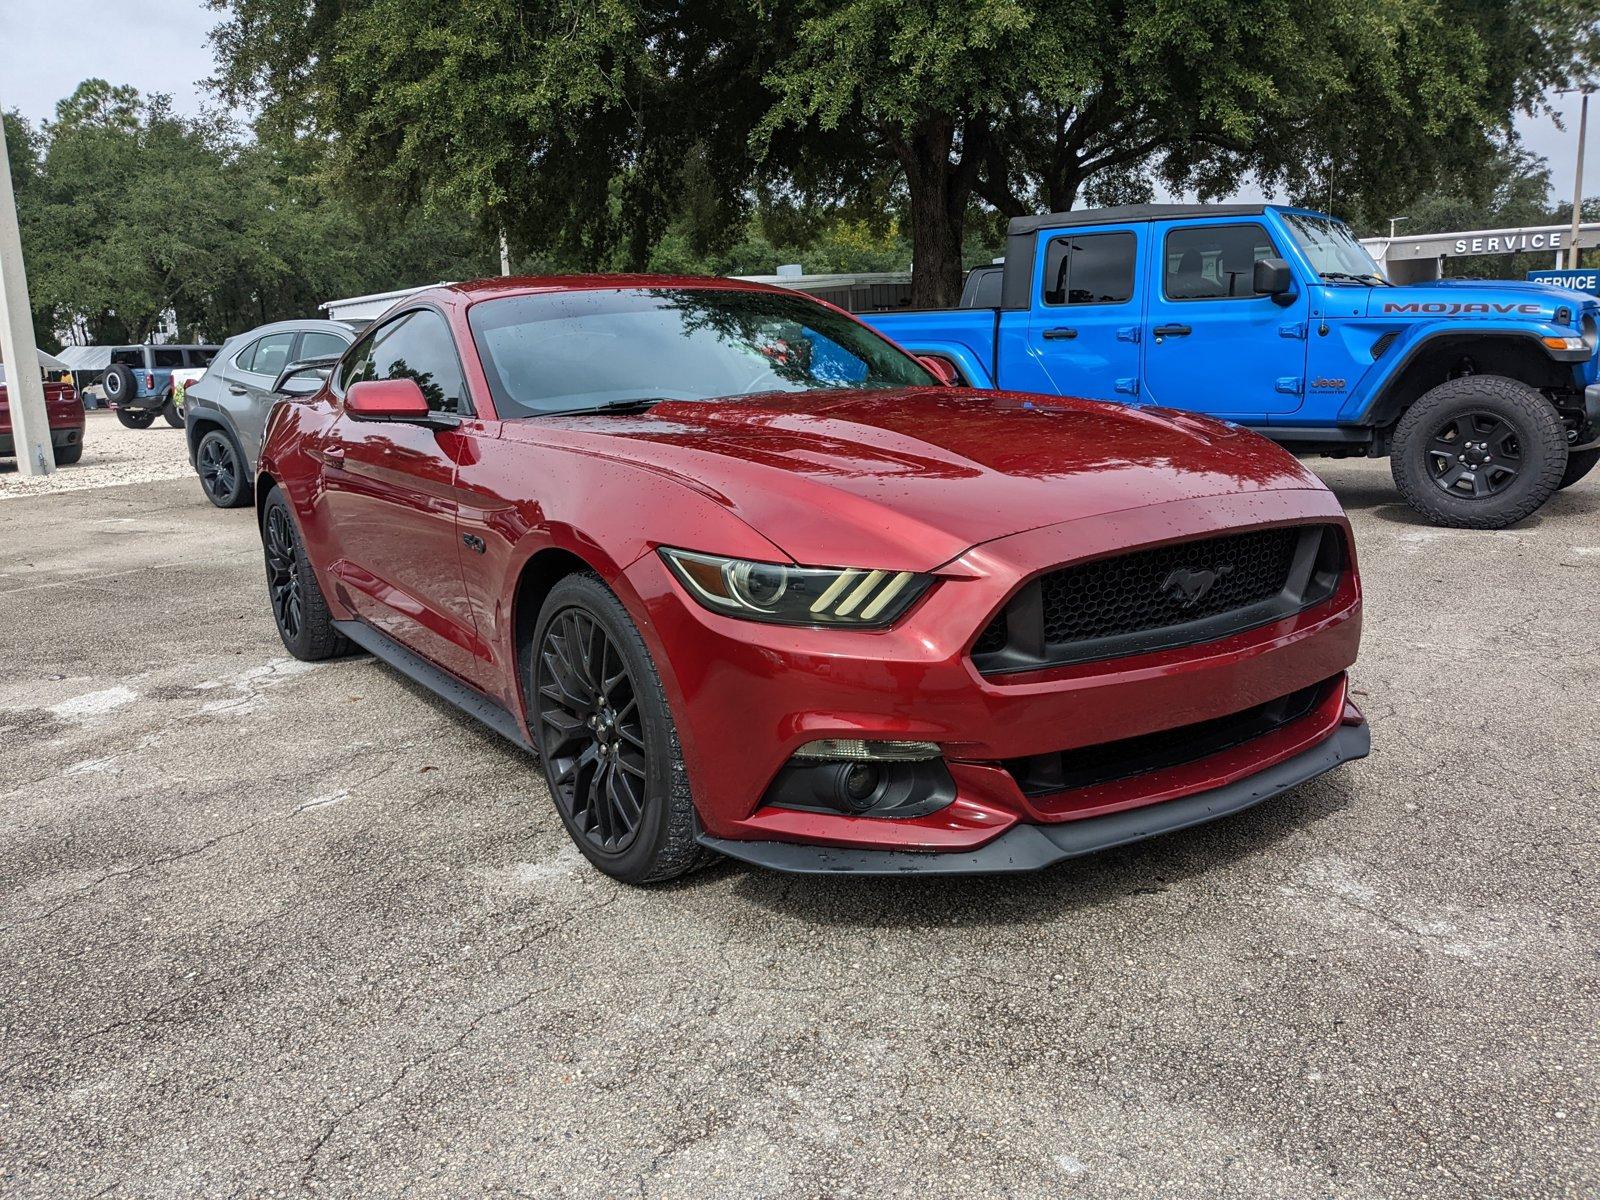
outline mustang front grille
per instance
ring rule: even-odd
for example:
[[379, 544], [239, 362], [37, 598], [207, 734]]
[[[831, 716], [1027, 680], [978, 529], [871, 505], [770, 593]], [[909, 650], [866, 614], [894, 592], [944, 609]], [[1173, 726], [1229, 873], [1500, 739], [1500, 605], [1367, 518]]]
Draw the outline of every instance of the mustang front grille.
[[1344, 539], [1335, 525], [1281, 527], [1176, 543], [1061, 568], [1031, 580], [987, 626], [973, 647], [973, 659], [981, 673], [990, 675], [1125, 656], [1215, 640], [1287, 616], [1332, 597], [1345, 566]]

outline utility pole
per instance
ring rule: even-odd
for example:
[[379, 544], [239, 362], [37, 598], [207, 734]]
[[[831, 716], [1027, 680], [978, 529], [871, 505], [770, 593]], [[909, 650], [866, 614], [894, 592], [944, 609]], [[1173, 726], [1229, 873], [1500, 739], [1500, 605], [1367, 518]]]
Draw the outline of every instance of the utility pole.
[[1597, 84], [1586, 83], [1568, 91], [1577, 91], [1581, 95], [1580, 116], [1576, 157], [1573, 207], [1568, 256], [1568, 269], [1577, 269], [1580, 265], [1580, 252], [1578, 242], [1580, 230], [1587, 114], [1589, 96], [1596, 90]]
[[35, 340], [3, 122], [0, 120], [0, 311], [0, 357], [6, 365], [6, 385], [15, 456], [21, 473], [28, 476], [50, 474], [56, 467]]

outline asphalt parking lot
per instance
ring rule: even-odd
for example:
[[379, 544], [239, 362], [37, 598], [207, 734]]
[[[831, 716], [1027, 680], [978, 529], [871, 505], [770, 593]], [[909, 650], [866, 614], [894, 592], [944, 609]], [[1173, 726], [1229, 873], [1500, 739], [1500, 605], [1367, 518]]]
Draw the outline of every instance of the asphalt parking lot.
[[1355, 689], [1374, 726], [1375, 755], [1232, 820], [1032, 876], [998, 879], [793, 879], [720, 864], [669, 887], [633, 891], [589, 870], [566, 839], [532, 760], [368, 658], [310, 666], [288, 659], [270, 622], [251, 512], [213, 510], [186, 469], [177, 430], [126, 431], [91, 417], [90, 486], [33, 487], [0, 470], [0, 753], [0, 1192], [8, 1196], [254, 1195], [1348, 1197], [1591, 1196], [1600, 1190], [1600, 990], [1595, 889], [1600, 611], [1600, 481], [1581, 483], [1519, 529], [1495, 534], [1427, 528], [1396, 499], [1383, 462], [1321, 465], [1356, 523], [1369, 607]]

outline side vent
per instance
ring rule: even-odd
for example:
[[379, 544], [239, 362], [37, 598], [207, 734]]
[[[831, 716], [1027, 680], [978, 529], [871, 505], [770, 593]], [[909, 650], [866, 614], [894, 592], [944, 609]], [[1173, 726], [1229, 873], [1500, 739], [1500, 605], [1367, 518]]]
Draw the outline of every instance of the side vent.
[[1371, 348], [1371, 358], [1375, 361], [1382, 357], [1392, 345], [1398, 336], [1398, 331], [1391, 331], [1379, 337], [1373, 344]]

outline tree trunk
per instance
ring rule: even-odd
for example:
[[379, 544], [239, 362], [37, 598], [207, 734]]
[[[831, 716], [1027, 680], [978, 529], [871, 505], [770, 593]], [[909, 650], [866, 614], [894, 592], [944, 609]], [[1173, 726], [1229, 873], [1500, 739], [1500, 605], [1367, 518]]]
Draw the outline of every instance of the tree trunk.
[[967, 137], [961, 161], [951, 161], [956, 124], [944, 116], [924, 119], [906, 137], [894, 139], [892, 144], [906, 174], [910, 205], [913, 274], [911, 300], [912, 307], [948, 307], [958, 302], [962, 285], [962, 246], [966, 208], [972, 192], [972, 163], [978, 151]]

